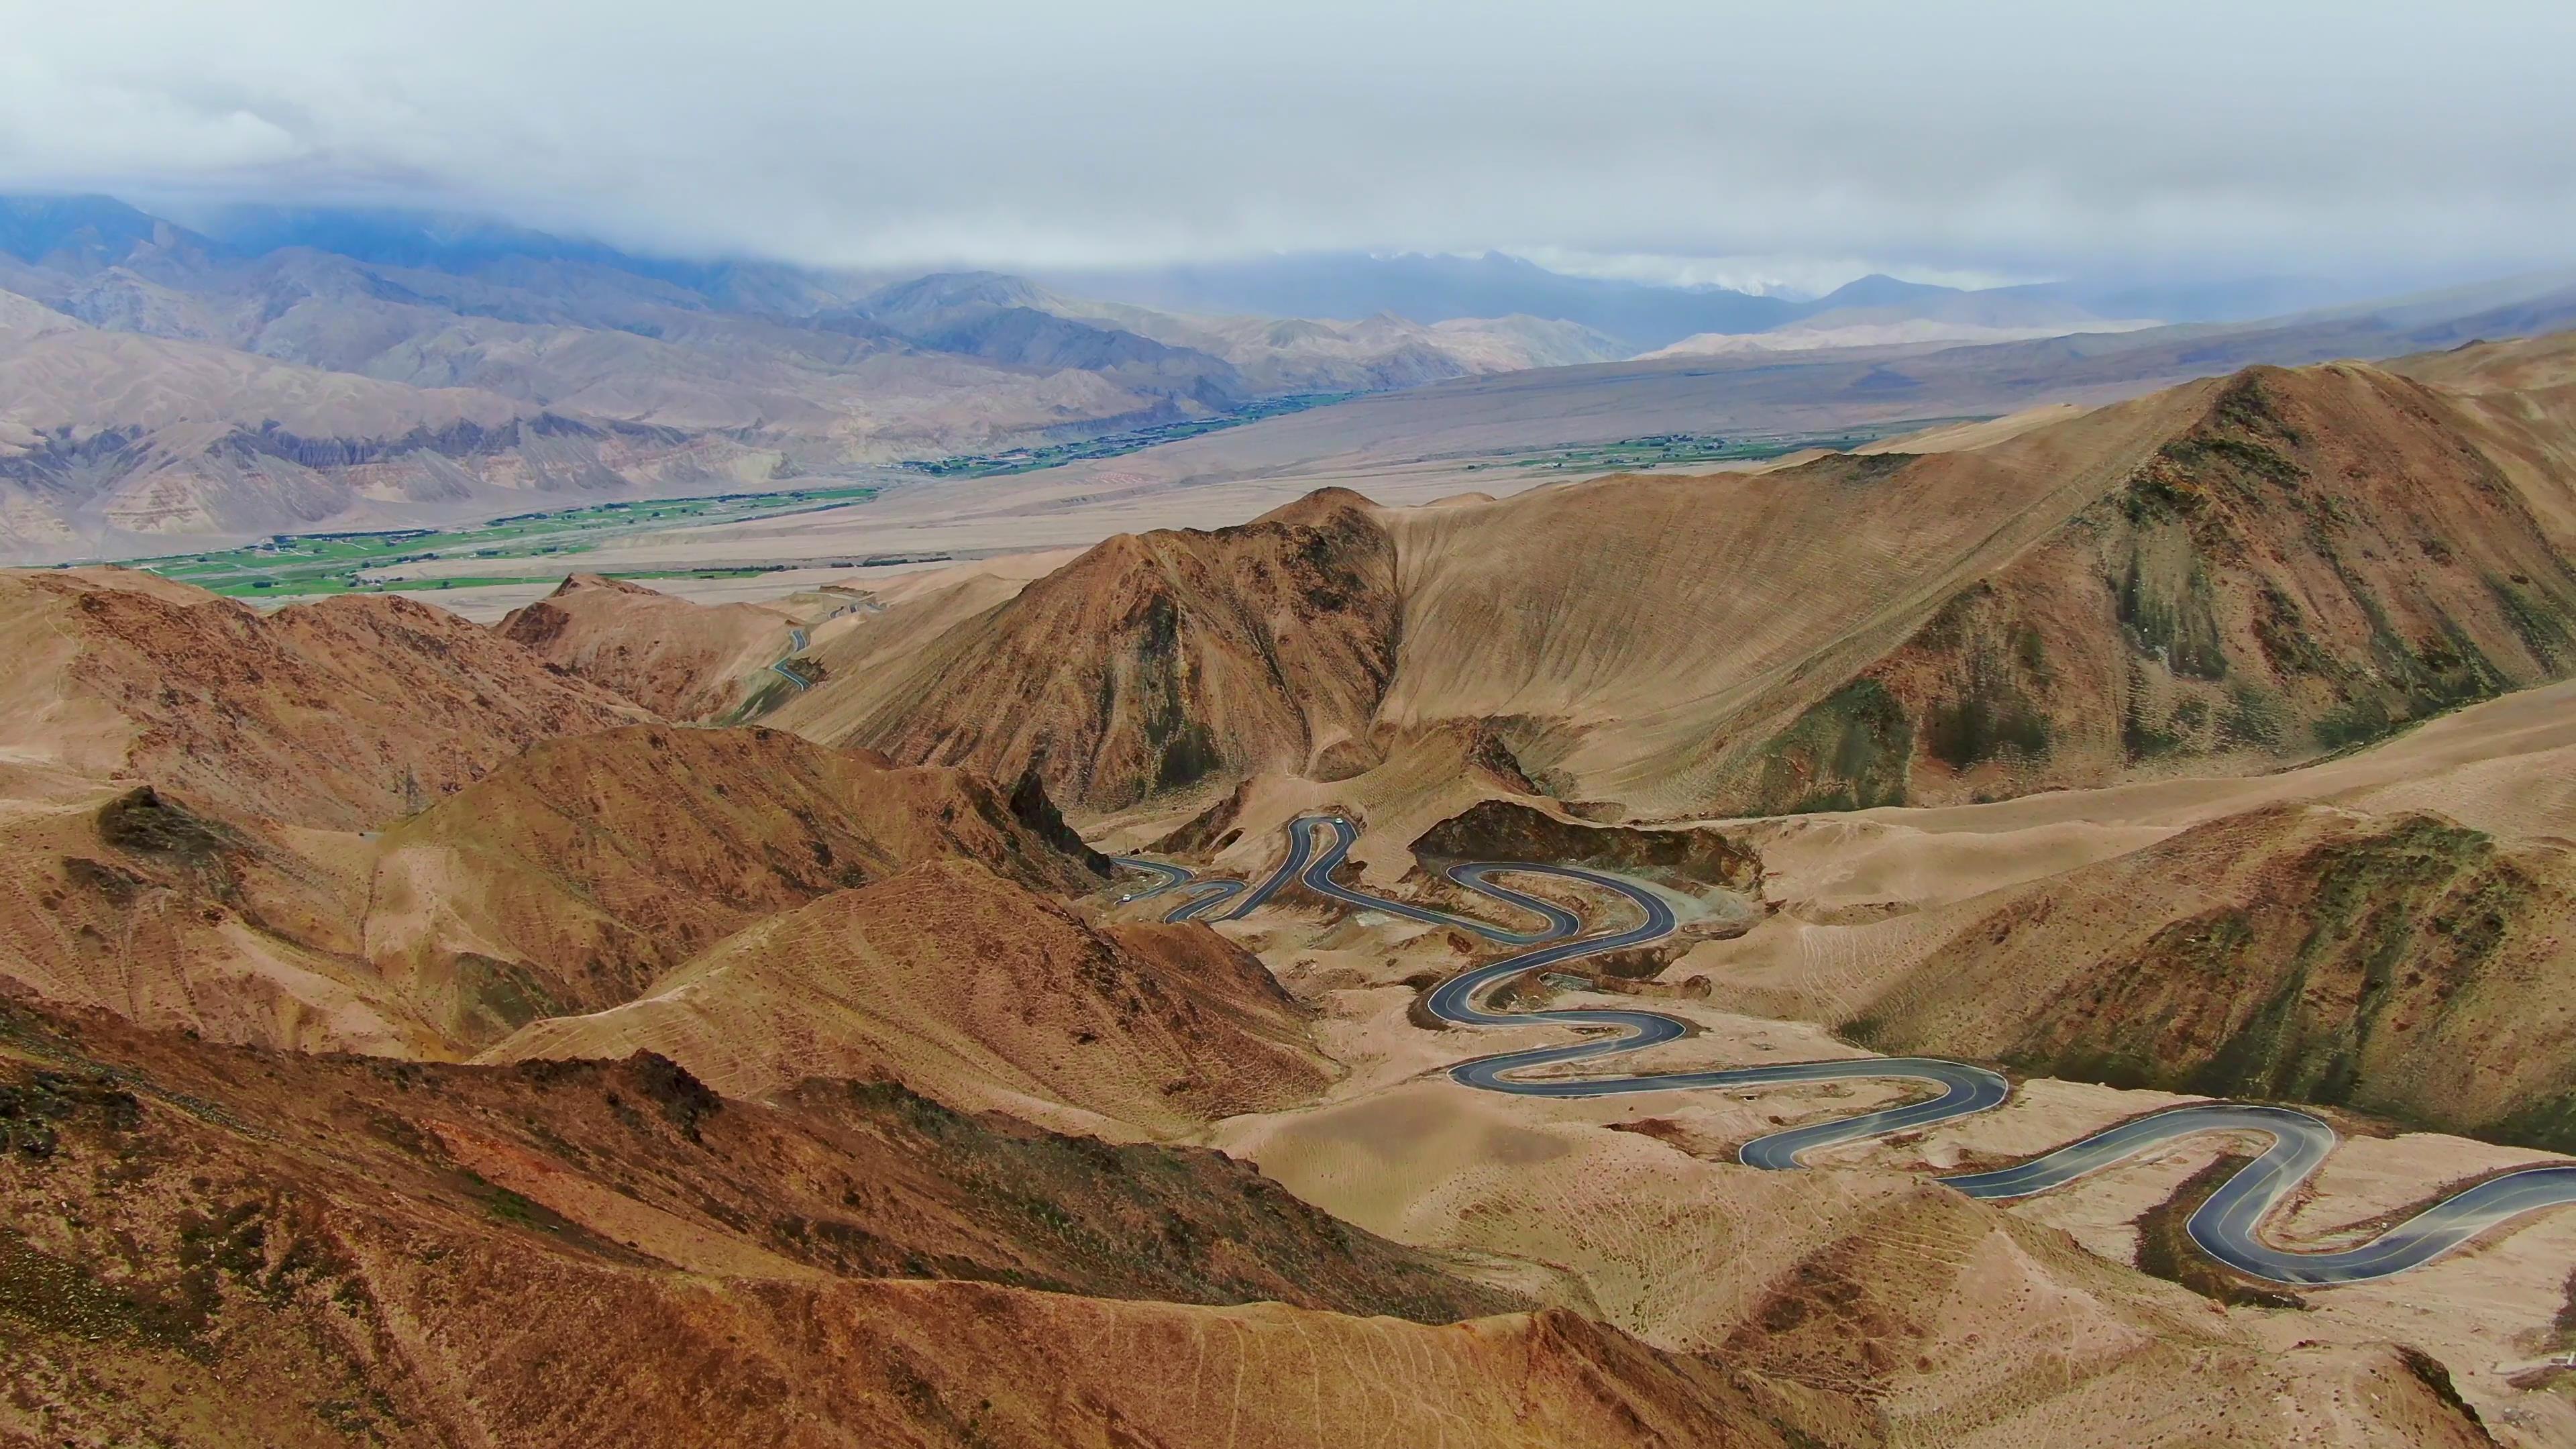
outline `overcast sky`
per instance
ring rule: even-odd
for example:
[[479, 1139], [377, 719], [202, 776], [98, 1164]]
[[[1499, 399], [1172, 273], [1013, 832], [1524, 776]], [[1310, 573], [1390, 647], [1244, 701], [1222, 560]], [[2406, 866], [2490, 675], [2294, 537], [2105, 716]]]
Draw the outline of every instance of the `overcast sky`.
[[1876, 265], [1931, 279], [2000, 280], [2141, 268], [2171, 275], [2431, 269], [2485, 272], [2576, 262], [2576, 6], [2567, 0], [1896, 3], [1258, 3], [756, 0], [679, 5], [619, 0], [0, 0], [0, 189], [468, 208], [653, 250], [742, 252], [823, 264], [1125, 265], [1314, 249], [1513, 250], [1588, 269], [1731, 281], [1824, 282]]

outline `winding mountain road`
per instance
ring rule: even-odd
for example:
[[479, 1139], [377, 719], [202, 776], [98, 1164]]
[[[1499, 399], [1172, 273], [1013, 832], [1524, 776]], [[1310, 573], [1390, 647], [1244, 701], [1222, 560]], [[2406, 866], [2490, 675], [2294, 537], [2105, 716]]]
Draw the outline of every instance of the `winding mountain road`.
[[[1185, 891], [1166, 921], [1240, 919], [1294, 883], [1339, 904], [1468, 931], [1501, 945], [1529, 948], [1450, 979], [1427, 996], [1424, 1007], [1440, 1020], [1472, 1027], [1523, 1027], [1539, 1023], [1615, 1031], [1569, 1044], [1473, 1059], [1448, 1069], [1452, 1080], [1478, 1089], [1530, 1097], [1585, 1098], [1663, 1091], [1896, 1078], [1934, 1088], [1930, 1097], [1764, 1136], [1738, 1149], [1746, 1166], [1794, 1170], [1807, 1150], [1931, 1126], [2003, 1104], [2011, 1083], [1991, 1069], [1938, 1058], [1859, 1058], [1620, 1077], [1525, 1076], [1535, 1070], [1631, 1053], [1685, 1035], [1687, 1023], [1663, 1013], [1615, 1008], [1496, 1013], [1477, 1004], [1492, 987], [1545, 967], [1657, 941], [1677, 929], [1671, 905], [1657, 893], [1613, 874], [1564, 865], [1480, 861], [1448, 867], [1450, 881], [1542, 921], [1535, 931], [1520, 931], [1356, 890], [1331, 878], [1360, 835], [1346, 816], [1325, 813], [1290, 821], [1287, 856], [1261, 883], [1205, 877], [1166, 862], [1119, 856], [1119, 862], [1156, 878], [1131, 900]], [[2493, 1227], [2544, 1209], [2576, 1203], [2576, 1163], [2543, 1165], [2494, 1176], [2433, 1204], [2366, 1242], [2332, 1250], [2285, 1249], [2264, 1240], [2261, 1224], [2323, 1164], [2338, 1140], [2331, 1126], [2313, 1115], [2283, 1107], [2215, 1101], [2170, 1109], [2120, 1123], [2013, 1167], [1939, 1179], [1973, 1198], [2014, 1199], [2048, 1191], [2184, 1138], [2209, 1132], [2267, 1136], [2271, 1145], [2224, 1181], [2188, 1218], [2186, 1232], [2213, 1259], [2249, 1276], [2285, 1285], [2330, 1286], [2383, 1278], [2426, 1263]], [[1636, 908], [1638, 925], [1588, 937], [1573, 912], [1492, 880], [1496, 874], [1555, 877], [1598, 889]]]
[[787, 662], [808, 648], [809, 636], [801, 626], [790, 626], [790, 646], [787, 652], [768, 666], [769, 670], [779, 675], [800, 691], [810, 688], [812, 682], [786, 667]]

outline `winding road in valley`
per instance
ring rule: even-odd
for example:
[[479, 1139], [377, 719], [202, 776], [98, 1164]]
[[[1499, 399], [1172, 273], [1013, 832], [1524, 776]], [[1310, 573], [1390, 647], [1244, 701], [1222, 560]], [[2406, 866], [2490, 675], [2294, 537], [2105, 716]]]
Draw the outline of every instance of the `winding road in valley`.
[[786, 667], [787, 663], [808, 648], [809, 637], [805, 629], [800, 626], [790, 626], [790, 645], [788, 651], [768, 666], [769, 670], [779, 675], [800, 691], [810, 688], [812, 682]]
[[[1478, 1003], [1500, 983], [1557, 964], [1648, 944], [1671, 934], [1678, 923], [1665, 897], [1619, 875], [1572, 866], [1493, 861], [1452, 865], [1449, 880], [1539, 922], [1524, 931], [1366, 893], [1332, 879], [1360, 834], [1346, 816], [1302, 816], [1290, 823], [1286, 858], [1260, 883], [1203, 877], [1177, 865], [1135, 857], [1117, 858], [1155, 881], [1130, 899], [1182, 893], [1163, 919], [1212, 921], [1244, 917], [1293, 884], [1345, 906], [1468, 931], [1500, 945], [1527, 948], [1446, 981], [1425, 999], [1426, 1010], [1441, 1020], [1470, 1027], [1566, 1026], [1588, 1031], [1574, 1043], [1472, 1059], [1448, 1069], [1452, 1080], [1482, 1090], [1532, 1097], [1587, 1098], [1665, 1091], [1899, 1078], [1932, 1089], [1926, 1098], [1760, 1137], [1738, 1149], [1743, 1164], [1770, 1170], [1794, 1169], [1808, 1150], [1930, 1126], [2001, 1105], [2012, 1091], [2007, 1078], [1984, 1067], [1934, 1057], [1859, 1058], [1617, 1077], [1526, 1074], [1626, 1054], [1683, 1036], [1687, 1023], [1656, 1011], [1593, 1008], [1498, 1013]], [[2046, 1192], [2189, 1136], [2212, 1133], [2262, 1136], [2269, 1144], [2207, 1197], [2186, 1222], [2189, 1236], [2210, 1257], [2247, 1276], [2285, 1285], [2328, 1286], [2380, 1279], [2426, 1263], [2491, 1228], [2530, 1213], [2576, 1202], [2576, 1163], [2543, 1165], [2491, 1177], [2433, 1204], [2364, 1243], [2327, 1250], [2283, 1248], [2264, 1239], [2262, 1225], [2322, 1164], [2338, 1140], [2331, 1126], [2311, 1114], [2278, 1106], [2212, 1101], [2134, 1118], [2012, 1167], [1939, 1179], [1973, 1198], [2014, 1199]], [[1575, 913], [1494, 880], [1501, 875], [1555, 877], [1605, 892], [1634, 907], [1641, 920], [1627, 929], [1587, 936]]]

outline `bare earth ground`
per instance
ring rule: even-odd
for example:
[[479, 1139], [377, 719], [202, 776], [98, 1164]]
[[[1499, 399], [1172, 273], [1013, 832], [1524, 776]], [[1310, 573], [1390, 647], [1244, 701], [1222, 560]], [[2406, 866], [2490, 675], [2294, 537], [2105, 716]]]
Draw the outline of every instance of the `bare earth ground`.
[[[1372, 916], [1332, 917], [1293, 895], [1227, 930], [1319, 1014], [1315, 1039], [1343, 1074], [1314, 1104], [1222, 1120], [1204, 1134], [1320, 1206], [1394, 1240], [1451, 1253], [1493, 1281], [1592, 1312], [1662, 1348], [1713, 1351], [1809, 1382], [1835, 1383], [1842, 1351], [1905, 1443], [2370, 1442], [2364, 1345], [2411, 1344], [2436, 1356], [2503, 1444], [2576, 1443], [2576, 1403], [2532, 1369], [2562, 1343], [2576, 1213], [2530, 1218], [2418, 1271], [2379, 1283], [2304, 1292], [2302, 1307], [2230, 1307], [2108, 1264], [2138, 1259], [2142, 1218], [2237, 1142], [2201, 1137], [2024, 1204], [1974, 1205], [1927, 1184], [1930, 1174], [2033, 1153], [2186, 1097], [2042, 1079], [2022, 1082], [2005, 1108], [1919, 1136], [1827, 1151], [1806, 1174], [1762, 1174], [1732, 1162], [1749, 1137], [1895, 1100], [1900, 1088], [1871, 1084], [1563, 1102], [1496, 1097], [1449, 1084], [1441, 1069], [1472, 1056], [1562, 1038], [1556, 1028], [1470, 1033], [1416, 1025], [1413, 983], [1464, 964], [1464, 939]], [[1698, 1033], [1617, 1065], [1622, 1073], [1862, 1054], [1825, 1029], [1937, 948], [1994, 893], [2152, 847], [2193, 826], [2285, 801], [2377, 814], [2428, 809], [2506, 841], [2576, 840], [2576, 684], [2515, 693], [2426, 723], [2374, 749], [2264, 776], [2170, 778], [1979, 805], [1805, 815], [1727, 824], [1763, 851], [1771, 912], [1741, 936], [1700, 941], [1647, 985], [1651, 1005], [1691, 1020]], [[829, 581], [952, 619], [999, 601], [1077, 546], [1122, 529], [1235, 522], [1329, 482], [1347, 482], [1387, 506], [1524, 490], [1550, 475], [1352, 456], [1213, 480], [1134, 460], [901, 491], [786, 535], [751, 525], [674, 534], [581, 559], [590, 570], [813, 555], [943, 552], [979, 560], [654, 586], [699, 599], [774, 598]], [[1249, 875], [1274, 860], [1282, 821], [1325, 804], [1355, 810], [1372, 826], [1354, 860], [1375, 888], [1397, 887], [1412, 867], [1405, 840], [1494, 790], [1463, 781], [1456, 753], [1429, 737], [1365, 774], [1327, 784], [1265, 775], [1250, 784], [1218, 868]], [[2274, 1233], [2316, 1247], [2459, 1181], [2543, 1156], [2438, 1133], [2371, 1135], [2361, 1122]], [[1143, 849], [1214, 802], [1213, 796], [1080, 823], [1102, 848]], [[1947, 431], [1911, 451], [1987, 447], [2057, 419], [2042, 415]], [[479, 616], [525, 599], [475, 598], [451, 590], [432, 599]], [[875, 628], [860, 612], [816, 625], [826, 638]], [[1829, 1329], [1783, 1308], [1835, 1304]]]
[[[2576, 1214], [2541, 1215], [2397, 1279], [2302, 1293], [2302, 1308], [2225, 1307], [2139, 1275], [2092, 1282], [2049, 1253], [2052, 1242], [2125, 1264], [2139, 1254], [2139, 1219], [2222, 1153], [2261, 1145], [2199, 1138], [2009, 1208], [1965, 1203], [1922, 1186], [1932, 1173], [2035, 1153], [2185, 1097], [2042, 1079], [2022, 1082], [2005, 1108], [1925, 1133], [1825, 1151], [1800, 1175], [1734, 1166], [1733, 1149], [1752, 1136], [1897, 1100], [1902, 1088], [1870, 1084], [1556, 1102], [1491, 1096], [1449, 1083], [1440, 1073], [1462, 1059], [1561, 1038], [1558, 1031], [1427, 1031], [1407, 1014], [1422, 973], [1455, 970], [1461, 938], [1376, 916], [1333, 917], [1292, 894], [1225, 932], [1258, 952], [1295, 994], [1322, 1010], [1317, 1041], [1348, 1073], [1315, 1104], [1219, 1122], [1209, 1138], [1332, 1212], [1405, 1243], [1459, 1253], [1492, 1280], [1591, 1311], [1661, 1347], [1743, 1354], [1777, 1342], [1775, 1295], [1863, 1256], [1919, 1317], [1908, 1339], [1924, 1356], [1883, 1407], [1916, 1443], [2072, 1442], [2078, 1417], [2097, 1443], [2161, 1442], [2198, 1413], [2174, 1375], [2138, 1366], [2177, 1350], [2280, 1366], [2341, 1346], [2410, 1343], [2439, 1358], [2503, 1444], [2576, 1443], [2576, 1408], [2562, 1393], [2512, 1384], [2555, 1350], [2576, 1244]], [[1815, 1024], [1941, 939], [1945, 906], [2149, 845], [2201, 821], [2285, 800], [2378, 811], [2439, 805], [2461, 822], [2510, 840], [2576, 835], [2576, 685], [2517, 693], [2432, 722], [2377, 749], [2268, 777], [2176, 780], [1942, 810], [1886, 810], [1739, 823], [1764, 850], [1775, 911], [1740, 938], [1704, 941], [1665, 969], [1646, 1004], [1692, 1021], [1697, 1034], [1617, 1064], [1620, 1074], [1862, 1054]], [[2327, 1247], [2450, 1184], [2548, 1156], [2436, 1133], [2359, 1134], [2347, 1140], [2273, 1233], [2282, 1240]], [[1219, 856], [1220, 868], [1253, 873], [1274, 857], [1278, 821], [1328, 802], [1356, 809], [1400, 842], [1426, 805], [1458, 807], [1398, 762], [1342, 783], [1256, 780], [1240, 810], [1246, 837]], [[2333, 1443], [2336, 1408], [2288, 1382], [2207, 1389], [2209, 1401]], [[1130, 847], [1179, 823], [1171, 811], [1101, 821], [1104, 840]], [[1379, 889], [1404, 876], [1407, 853], [1389, 843], [1360, 861]], [[1630, 1004], [1628, 997], [1562, 991], [1552, 1004]]]

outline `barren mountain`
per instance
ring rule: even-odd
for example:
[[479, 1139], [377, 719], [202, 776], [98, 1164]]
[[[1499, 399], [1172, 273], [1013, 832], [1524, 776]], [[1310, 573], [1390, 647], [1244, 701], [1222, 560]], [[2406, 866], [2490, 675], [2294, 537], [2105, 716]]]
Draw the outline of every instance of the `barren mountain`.
[[2558, 333], [2519, 341], [2473, 344], [2393, 362], [2391, 370], [2435, 386], [2483, 427], [2482, 449], [2512, 480], [2561, 553], [2576, 554], [2576, 333]]
[[218, 814], [336, 830], [370, 829], [455, 791], [535, 742], [649, 718], [642, 709], [595, 687], [548, 671], [534, 656], [449, 613], [390, 596], [343, 596], [268, 612], [152, 576], [117, 569], [0, 574], [0, 645], [10, 664], [4, 694], [8, 767], [101, 782], [142, 782], [171, 789]]
[[103, 1008], [146, 1026], [194, 1032], [207, 1039], [405, 1057], [454, 1055], [446, 1030], [365, 958], [363, 944], [372, 847], [354, 835], [282, 829], [218, 817], [146, 786], [122, 794], [77, 785], [55, 798], [15, 798], [0, 805], [0, 940], [0, 988], [51, 1002]]
[[954, 769], [911, 769], [772, 732], [632, 727], [648, 712], [555, 670], [510, 641], [401, 598], [347, 596], [266, 614], [146, 575], [80, 570], [0, 578], [0, 632], [14, 663], [0, 840], [18, 885], [0, 903], [12, 926], [5, 975], [40, 994], [232, 1040], [434, 1057], [472, 1050], [543, 1011], [617, 1005], [694, 951], [764, 915], [943, 856], [976, 859], [1038, 888], [1081, 893], [1105, 879], [1105, 864], [1070, 833], [1035, 782], [1012, 791]]
[[1063, 297], [999, 274], [940, 274], [890, 285], [789, 269], [662, 263], [521, 233], [484, 247], [314, 218], [210, 239], [101, 198], [12, 200], [0, 236], [0, 541], [0, 554], [28, 560], [173, 551], [187, 540], [458, 521], [611, 497], [735, 491], [782, 477], [848, 473], [866, 464], [987, 451], [1204, 416], [1279, 393], [1370, 391], [1513, 368], [1603, 359], [1617, 346], [1576, 326], [1516, 317], [1423, 327], [1394, 318], [1355, 323], [1190, 318]]
[[2004, 1060], [2034, 1074], [2235, 1097], [2320, 1102], [2447, 1130], [2562, 1150], [2576, 1145], [2576, 998], [2563, 988], [2564, 943], [2576, 926], [2576, 858], [2564, 842], [2509, 844], [2426, 814], [2375, 815], [2289, 805], [2222, 818], [2154, 846], [2010, 892], [1959, 920], [1951, 939], [1874, 999], [1851, 1029], [1857, 1038], [1891, 1052], [1933, 1051]]
[[934, 768], [892, 769], [880, 756], [825, 748], [772, 730], [678, 730], [659, 726], [608, 731], [535, 748], [458, 794], [385, 833], [367, 898], [366, 956], [459, 1040], [480, 1044], [539, 1015], [599, 1010], [633, 1000], [658, 976], [725, 935], [833, 892], [885, 879], [927, 860], [970, 860], [1036, 889], [1078, 894], [1103, 884], [1108, 865], [1066, 832], [1041, 790], [1009, 794], [967, 771]]
[[[2410, 720], [2576, 669], [2576, 573], [2552, 537], [2567, 487], [2529, 447], [2559, 422], [2567, 398], [2548, 389], [2467, 397], [2354, 363], [2209, 380], [1927, 456], [1875, 453], [1750, 475], [1616, 477], [1441, 508], [1373, 512], [1338, 492], [1302, 504], [1393, 554], [1388, 587], [1351, 580], [1282, 605], [1274, 562], [1284, 511], [1250, 529], [1118, 539], [858, 684], [826, 683], [776, 717], [787, 728], [1010, 772], [1036, 760], [1059, 796], [1097, 810], [1268, 769], [1326, 779], [1374, 764], [1393, 738], [1456, 719], [1491, 729], [1526, 776], [1553, 795], [1641, 815], [1744, 813], [1987, 797], [2190, 770], [2253, 771], [2382, 736]], [[1137, 640], [1064, 669], [1062, 641]], [[1249, 679], [1291, 681], [1307, 706], [1299, 719]]]
[[1216, 1116], [1285, 1105], [1313, 1094], [1327, 1079], [1297, 1012], [1258, 962], [1199, 925], [1091, 927], [1073, 912], [964, 860], [942, 857], [875, 886], [838, 893], [756, 923], [669, 973], [633, 1002], [609, 1011], [537, 1021], [491, 1049], [481, 1060], [621, 1056], [647, 1049], [672, 1057], [729, 1096], [758, 1097], [807, 1075], [892, 1078], [964, 1109], [996, 1108], [1082, 1130], [1170, 1132]]
[[1521, 315], [1444, 320], [1426, 326], [1389, 313], [1352, 321], [1297, 318], [1186, 315], [1066, 296], [1022, 278], [992, 273], [937, 274], [887, 288], [856, 303], [854, 312], [931, 344], [1023, 365], [1050, 357], [1081, 356], [1120, 370], [1148, 367], [1210, 387], [1256, 393], [1352, 392], [1407, 387], [1464, 376], [1603, 361], [1626, 355], [1624, 344], [1578, 324]]
[[822, 738], [879, 747], [898, 760], [966, 764], [1004, 778], [1034, 770], [1058, 799], [1096, 807], [1129, 804], [1149, 794], [1265, 768], [1348, 773], [1375, 759], [1365, 732], [1395, 666], [1398, 609], [1393, 544], [1362, 498], [1328, 490], [1242, 526], [1210, 533], [1162, 532], [1112, 539], [1001, 603], [942, 632], [897, 666], [821, 685], [770, 717], [777, 724]]
[[606, 688], [672, 720], [695, 720], [719, 716], [737, 707], [755, 687], [754, 679], [789, 652], [793, 619], [778, 610], [750, 604], [701, 606], [637, 585], [586, 574], [571, 574], [547, 599], [510, 612], [495, 631], [552, 665]]
[[0, 1425], [47, 1443], [452, 1443], [486, 1436], [524, 1442], [1003, 1445], [1287, 1443], [1278, 1426], [1456, 1436], [1502, 1445], [1786, 1444], [1788, 1403], [1714, 1364], [1657, 1352], [1562, 1312], [1449, 1321], [1518, 1305], [1444, 1274], [1431, 1259], [1334, 1222], [1214, 1154], [1070, 1141], [998, 1119], [963, 1119], [893, 1088], [810, 1083], [772, 1107], [719, 1100], [665, 1060], [492, 1069], [377, 1066], [207, 1047], [98, 1020], [68, 1023], [7, 1006], [1, 1082], [12, 1159], [0, 1318], [11, 1332]]
[[2087, 505], [2045, 542], [1948, 595], [1902, 646], [1844, 683], [1783, 730], [1719, 755], [1721, 804], [1755, 811], [1821, 802], [1937, 801], [2093, 783], [2211, 755], [2278, 761], [2381, 736], [2405, 721], [2576, 669], [2576, 572], [2542, 529], [2531, 506], [2479, 445], [2484, 433], [2441, 395], [2372, 368], [2341, 366], [2292, 372], [2261, 369], [2189, 392], [2191, 417], [2111, 493]]

